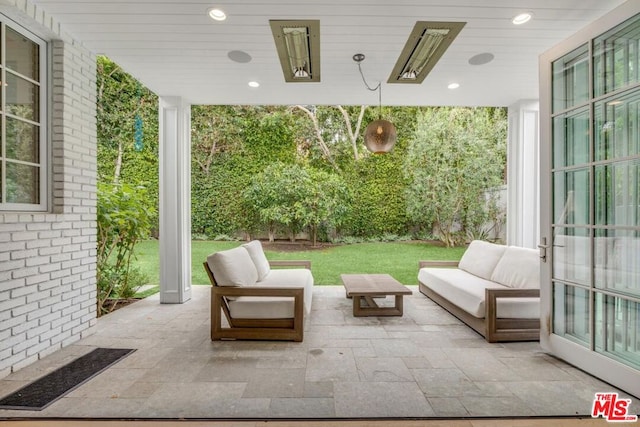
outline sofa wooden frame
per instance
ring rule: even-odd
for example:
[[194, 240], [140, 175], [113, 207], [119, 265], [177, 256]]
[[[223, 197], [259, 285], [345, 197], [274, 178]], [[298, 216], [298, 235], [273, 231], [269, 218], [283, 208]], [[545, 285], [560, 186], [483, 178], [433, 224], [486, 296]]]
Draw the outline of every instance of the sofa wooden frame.
[[[212, 284], [211, 293], [211, 340], [229, 339], [248, 340], [278, 340], [302, 342], [304, 333], [304, 288], [255, 286], [229, 287], [218, 286], [214, 275], [207, 262], [203, 262], [204, 267]], [[227, 298], [241, 296], [274, 297], [294, 297], [294, 318], [268, 319], [236, 318], [231, 317]], [[311, 268], [310, 261], [269, 261], [270, 267], [296, 267]], [[226, 317], [229, 327], [222, 326], [222, 312]]]
[[[485, 318], [476, 318], [450, 301], [430, 289], [419, 280], [419, 291], [448, 311], [484, 337], [487, 342], [530, 341], [538, 341], [540, 332], [540, 319], [497, 318], [497, 298], [509, 298], [540, 297], [540, 289], [520, 289], [516, 288], [506, 289], [485, 289]], [[458, 261], [419, 261], [419, 268], [431, 267], [436, 268], [458, 268]]]

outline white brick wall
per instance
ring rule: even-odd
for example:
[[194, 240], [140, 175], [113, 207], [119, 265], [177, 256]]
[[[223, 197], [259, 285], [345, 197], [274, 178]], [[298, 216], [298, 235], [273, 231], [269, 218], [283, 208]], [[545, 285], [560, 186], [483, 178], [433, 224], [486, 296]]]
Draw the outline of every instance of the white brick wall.
[[96, 158], [95, 87], [96, 57], [78, 42], [69, 37], [52, 18], [37, 7], [24, 0], [3, 1], [0, 11], [38, 35], [49, 40], [52, 61], [49, 68], [52, 83], [50, 113], [51, 174], [50, 213], [0, 213], [0, 378], [90, 334], [96, 322]]

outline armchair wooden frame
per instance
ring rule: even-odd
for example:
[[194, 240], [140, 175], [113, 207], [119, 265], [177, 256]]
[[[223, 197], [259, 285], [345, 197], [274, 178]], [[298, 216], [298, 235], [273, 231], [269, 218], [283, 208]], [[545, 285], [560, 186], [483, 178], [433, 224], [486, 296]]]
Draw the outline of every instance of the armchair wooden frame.
[[[203, 262], [204, 267], [212, 284], [211, 293], [211, 340], [229, 339], [252, 340], [277, 340], [303, 342], [304, 328], [304, 288], [254, 286], [228, 287], [218, 286], [213, 273], [209, 267], [208, 262]], [[268, 319], [234, 318], [231, 317], [227, 298], [240, 296], [271, 297], [292, 297], [294, 301], [294, 318]], [[270, 261], [270, 265], [274, 267], [284, 267], [289, 266], [310, 268], [310, 261]], [[229, 327], [223, 327], [222, 322], [222, 312], [226, 317]]]
[[[540, 319], [497, 318], [497, 298], [511, 298], [540, 297], [540, 289], [485, 289], [485, 318], [476, 318], [450, 301], [429, 289], [425, 284], [419, 282], [419, 291], [427, 296], [484, 337], [489, 343], [511, 341], [539, 341], [540, 327]], [[441, 268], [445, 267], [454, 268], [458, 266], [458, 261], [419, 261], [419, 268], [430, 267]]]

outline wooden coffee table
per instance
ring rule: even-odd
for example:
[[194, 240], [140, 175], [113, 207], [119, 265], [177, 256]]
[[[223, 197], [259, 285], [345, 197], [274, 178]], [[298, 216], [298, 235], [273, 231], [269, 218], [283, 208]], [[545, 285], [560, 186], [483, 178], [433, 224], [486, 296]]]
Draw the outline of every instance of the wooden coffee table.
[[[346, 291], [347, 298], [353, 298], [353, 317], [376, 316], [403, 316], [403, 295], [411, 295], [412, 291], [387, 274], [342, 274], [341, 278]], [[391, 307], [379, 307], [373, 299], [375, 297], [384, 297], [391, 295], [395, 295], [395, 306]], [[366, 307], [362, 305], [363, 301], [366, 302]]]

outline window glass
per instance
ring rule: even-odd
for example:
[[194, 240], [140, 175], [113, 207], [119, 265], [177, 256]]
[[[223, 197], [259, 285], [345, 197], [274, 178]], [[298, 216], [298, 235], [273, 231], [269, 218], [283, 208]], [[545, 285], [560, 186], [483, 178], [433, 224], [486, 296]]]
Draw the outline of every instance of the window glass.
[[27, 80], [16, 76], [9, 72], [6, 72], [6, 112], [29, 120], [35, 121], [39, 121], [39, 106], [40, 90], [39, 86]]
[[40, 72], [39, 67], [39, 46], [28, 38], [6, 26], [6, 67], [33, 80], [38, 81]]
[[553, 137], [554, 141], [553, 168], [583, 164], [589, 161], [589, 130], [590, 126], [589, 117], [589, 112], [586, 108], [570, 114], [565, 114], [558, 116], [553, 119]]
[[34, 125], [23, 121], [11, 118], [6, 118], [6, 155], [7, 159], [19, 160], [34, 163], [38, 163], [40, 158], [39, 130], [39, 126]]
[[6, 161], [6, 196], [8, 204], [9, 203], [38, 204], [40, 191], [40, 167], [15, 163]]
[[589, 64], [588, 47], [586, 45], [576, 50], [553, 62], [553, 74], [552, 78], [553, 100], [553, 112], [561, 111], [585, 103], [589, 98]]
[[640, 21], [637, 17], [632, 19], [616, 27], [594, 40], [594, 91], [596, 97], [625, 87], [640, 81]]
[[2, 63], [0, 69], [0, 209], [8, 211], [43, 211], [47, 209], [47, 197], [44, 191], [47, 187], [45, 130], [45, 116], [43, 98], [46, 89], [43, 85], [46, 80], [44, 72], [47, 68], [40, 61], [46, 48], [45, 42], [23, 31], [17, 31], [5, 22], [0, 21], [0, 48]]

